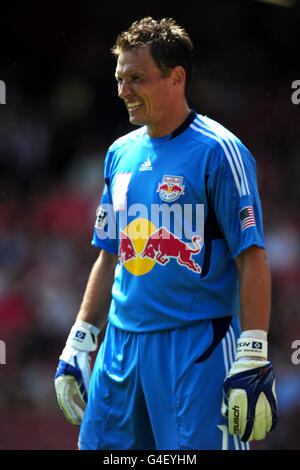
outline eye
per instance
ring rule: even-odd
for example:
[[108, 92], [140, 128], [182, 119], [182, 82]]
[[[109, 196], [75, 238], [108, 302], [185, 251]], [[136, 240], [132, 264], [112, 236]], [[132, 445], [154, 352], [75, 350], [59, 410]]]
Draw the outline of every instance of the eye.
[[136, 82], [140, 80], [140, 77], [137, 75], [133, 75], [130, 77], [132, 82]]

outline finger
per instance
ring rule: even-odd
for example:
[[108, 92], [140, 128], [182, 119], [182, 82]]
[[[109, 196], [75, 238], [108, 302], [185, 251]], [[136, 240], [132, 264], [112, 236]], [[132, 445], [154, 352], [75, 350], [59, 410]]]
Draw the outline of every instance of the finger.
[[262, 392], [259, 396], [256, 406], [253, 433], [253, 438], [256, 440], [261, 440], [265, 438], [267, 433], [270, 429], [272, 424], [272, 415], [270, 406], [267, 399]]
[[82, 398], [80, 392], [78, 385], [74, 377], [70, 376], [62, 376], [55, 380], [55, 386], [58, 402], [61, 409], [67, 420], [76, 425], [80, 425], [81, 424], [84, 412], [85, 403]]
[[241, 389], [232, 389], [230, 392], [228, 404], [228, 418], [229, 432], [234, 435], [235, 434], [242, 436], [244, 434], [247, 422], [247, 412], [248, 404], [247, 395], [245, 391]]

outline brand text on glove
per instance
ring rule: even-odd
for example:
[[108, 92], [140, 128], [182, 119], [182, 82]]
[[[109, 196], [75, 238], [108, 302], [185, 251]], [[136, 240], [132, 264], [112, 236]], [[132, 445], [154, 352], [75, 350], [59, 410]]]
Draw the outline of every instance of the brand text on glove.
[[234, 412], [234, 417], [233, 421], [234, 425], [234, 432], [235, 434], [239, 434], [240, 432], [240, 409], [238, 405], [236, 405], [232, 408]]

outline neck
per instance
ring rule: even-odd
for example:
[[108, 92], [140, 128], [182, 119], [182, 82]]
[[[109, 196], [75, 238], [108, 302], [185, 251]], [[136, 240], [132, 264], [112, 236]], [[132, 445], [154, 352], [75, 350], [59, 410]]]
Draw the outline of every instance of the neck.
[[170, 134], [182, 124], [186, 119], [191, 111], [186, 102], [182, 107], [175, 112], [169, 109], [168, 111], [166, 119], [162, 119], [159, 123], [152, 124], [148, 124], [147, 127], [148, 136], [151, 138], [157, 138], [166, 136]]

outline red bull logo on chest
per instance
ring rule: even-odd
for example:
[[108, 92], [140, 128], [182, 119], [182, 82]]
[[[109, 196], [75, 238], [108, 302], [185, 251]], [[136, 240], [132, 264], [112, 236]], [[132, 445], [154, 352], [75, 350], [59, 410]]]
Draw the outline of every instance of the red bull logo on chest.
[[172, 202], [178, 199], [182, 195], [184, 194], [184, 190], [185, 186], [182, 184], [183, 178], [182, 176], [173, 176], [165, 175], [162, 180], [159, 184], [157, 190], [161, 199], [167, 202]]
[[161, 267], [166, 265], [170, 262], [176, 262], [180, 265], [196, 273], [201, 273], [201, 267], [194, 261], [193, 257], [201, 252], [200, 236], [194, 236], [189, 244], [185, 242], [173, 234], [165, 226], [158, 229], [147, 219], [138, 218], [133, 221], [122, 231], [120, 231], [120, 240], [119, 255], [120, 265], [125, 267], [128, 271], [135, 275], [140, 275], [145, 274], [151, 270], [157, 262]]

